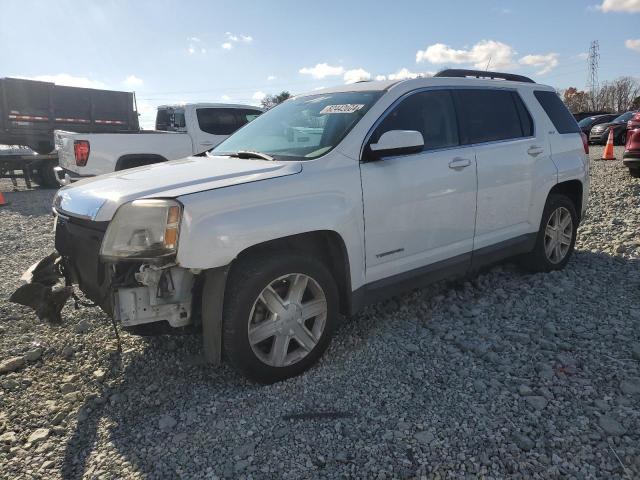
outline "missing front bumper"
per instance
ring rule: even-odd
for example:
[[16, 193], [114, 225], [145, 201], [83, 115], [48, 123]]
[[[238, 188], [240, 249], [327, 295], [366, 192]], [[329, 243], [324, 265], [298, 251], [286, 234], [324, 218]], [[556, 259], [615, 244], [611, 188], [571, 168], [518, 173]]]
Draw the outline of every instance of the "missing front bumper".
[[113, 317], [126, 327], [165, 321], [175, 328], [187, 326], [192, 323], [192, 314], [194, 275], [190, 270], [175, 266], [159, 267], [148, 265], [142, 265], [139, 272], [135, 273], [135, 278], [140, 286], [120, 287], [114, 290], [113, 294], [114, 302]]

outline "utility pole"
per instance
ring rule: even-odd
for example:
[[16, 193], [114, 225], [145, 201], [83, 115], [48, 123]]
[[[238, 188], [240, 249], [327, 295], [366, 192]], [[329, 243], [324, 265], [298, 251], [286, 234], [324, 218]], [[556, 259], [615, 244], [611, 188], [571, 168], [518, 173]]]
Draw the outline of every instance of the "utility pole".
[[600, 55], [599, 54], [599, 42], [595, 40], [591, 42], [588, 57], [588, 71], [587, 88], [590, 93], [591, 101], [591, 106], [594, 111], [598, 109], [596, 102], [597, 102], [598, 88], [599, 88], [598, 81], [598, 64]]

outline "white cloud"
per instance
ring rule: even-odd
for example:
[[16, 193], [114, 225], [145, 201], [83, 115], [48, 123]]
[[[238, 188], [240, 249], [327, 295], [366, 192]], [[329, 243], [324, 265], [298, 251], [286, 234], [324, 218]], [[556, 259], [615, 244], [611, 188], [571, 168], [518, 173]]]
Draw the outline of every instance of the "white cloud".
[[604, 12], [619, 12], [636, 13], [640, 12], [640, 0], [603, 0], [602, 4], [597, 7], [600, 10]]
[[187, 52], [189, 55], [193, 55], [197, 53], [206, 54], [207, 51], [201, 39], [195, 36], [187, 37], [188, 43]]
[[582, 52], [577, 55], [577, 58], [584, 60], [586, 60], [589, 56], [589, 54], [585, 52]]
[[513, 66], [513, 58], [516, 53], [511, 46], [501, 42], [493, 40], [481, 40], [470, 48], [466, 49], [454, 49], [447, 45], [441, 43], [437, 43], [429, 46], [424, 50], [419, 50], [416, 54], [416, 62], [429, 62], [435, 64], [441, 64], [448, 63], [459, 64], [470, 63], [476, 68], [505, 68]]
[[53, 75], [42, 75], [31, 77], [18, 77], [20, 78], [24, 78], [41, 81], [54, 83], [58, 85], [62, 85], [87, 88], [96, 88], [98, 89], [107, 88], [106, 84], [100, 81], [90, 79], [86, 77], [78, 77], [64, 73]]
[[221, 99], [221, 100], [226, 102], [227, 101], [231, 100], [231, 97], [228, 95], [224, 94], [220, 97]]
[[541, 69], [536, 74], [543, 75], [548, 73], [552, 70], [558, 65], [559, 61], [558, 59], [559, 55], [556, 53], [547, 53], [549, 54], [530, 55], [526, 55], [519, 59], [519, 63], [523, 65], [533, 66]]
[[357, 69], [352, 69], [345, 72], [343, 76], [345, 83], [349, 84], [358, 82], [359, 81], [366, 81], [371, 79], [371, 74], [363, 69], [359, 68]]
[[402, 68], [394, 73], [387, 75], [388, 80], [399, 80], [414, 79], [420, 77], [428, 77], [433, 76], [433, 72], [412, 72], [406, 68]]
[[253, 100], [262, 101], [266, 96], [267, 95], [263, 92], [261, 91], [257, 91], [253, 94], [252, 98]]
[[123, 84], [127, 87], [131, 88], [140, 87], [144, 84], [144, 82], [141, 78], [137, 77], [134, 75], [129, 75], [123, 82]]
[[386, 80], [386, 76], [384, 75], [376, 75], [375, 78], [376, 81], [382, 81]]
[[635, 51], [640, 52], [640, 38], [638, 39], [629, 39], [625, 41], [625, 47], [629, 49]]
[[230, 32], [225, 32], [225, 36], [227, 41], [222, 44], [222, 48], [228, 50], [232, 49], [234, 43], [250, 43], [253, 41], [253, 37], [250, 35], [237, 35]]
[[299, 73], [312, 76], [317, 79], [322, 79], [326, 77], [333, 76], [338, 76], [344, 74], [344, 68], [341, 66], [331, 66], [326, 63], [320, 63], [312, 67], [305, 67], [299, 70]]
[[269, 75], [267, 78], [268, 81], [272, 81], [276, 79], [277, 77], [274, 75]]

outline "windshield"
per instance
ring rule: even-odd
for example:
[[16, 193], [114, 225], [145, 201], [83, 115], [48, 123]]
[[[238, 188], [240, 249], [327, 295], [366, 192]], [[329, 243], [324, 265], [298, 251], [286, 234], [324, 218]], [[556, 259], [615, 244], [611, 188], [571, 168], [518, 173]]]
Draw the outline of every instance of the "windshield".
[[612, 121], [614, 123], [620, 123], [625, 122], [629, 120], [633, 117], [634, 113], [635, 112], [630, 111], [623, 114], [619, 116]]
[[599, 117], [586, 117], [578, 122], [578, 125], [582, 127], [584, 127], [588, 126], [598, 118]]
[[316, 158], [328, 152], [338, 144], [384, 92], [349, 92], [322, 94], [291, 99], [266, 112], [228, 138], [211, 151], [213, 155], [227, 155], [242, 151], [253, 151], [265, 153], [279, 160], [307, 160]]

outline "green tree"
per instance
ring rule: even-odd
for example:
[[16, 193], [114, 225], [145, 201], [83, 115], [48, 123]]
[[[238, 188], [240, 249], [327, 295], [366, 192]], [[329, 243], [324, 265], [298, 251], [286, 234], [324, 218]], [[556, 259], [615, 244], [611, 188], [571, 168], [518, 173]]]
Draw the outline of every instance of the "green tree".
[[267, 95], [261, 102], [262, 107], [266, 110], [270, 109], [292, 97], [292, 95], [287, 91], [283, 91], [278, 94], [274, 95]]

